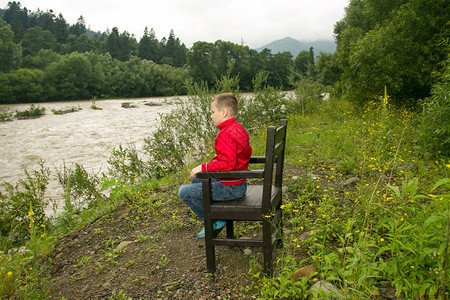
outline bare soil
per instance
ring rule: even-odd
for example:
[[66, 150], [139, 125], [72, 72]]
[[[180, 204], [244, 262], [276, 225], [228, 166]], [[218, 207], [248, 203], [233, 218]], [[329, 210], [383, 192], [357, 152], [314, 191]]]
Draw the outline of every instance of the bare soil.
[[[168, 298], [187, 299], [254, 299], [258, 286], [258, 279], [254, 279], [249, 272], [253, 260], [262, 265], [262, 250], [255, 248], [250, 251], [240, 248], [216, 247], [217, 272], [213, 275], [207, 273], [204, 240], [199, 240], [194, 236], [202, 227], [202, 223], [198, 222], [189, 210], [177, 197], [177, 185], [167, 190], [149, 195], [150, 201], [146, 203], [129, 201], [122, 205], [115, 211], [101, 216], [86, 226], [59, 239], [49, 259], [50, 299], [110, 299], [164, 299]], [[163, 205], [153, 205], [151, 201], [162, 200]]]

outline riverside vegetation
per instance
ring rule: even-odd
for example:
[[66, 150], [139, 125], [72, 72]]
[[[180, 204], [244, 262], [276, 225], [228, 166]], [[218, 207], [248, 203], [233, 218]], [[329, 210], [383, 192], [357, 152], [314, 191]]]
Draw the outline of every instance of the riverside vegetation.
[[[213, 91], [203, 84], [187, 83], [188, 100], [179, 102], [172, 112], [161, 117], [161, 123], [142, 149], [118, 147], [112, 152], [107, 172], [90, 174], [80, 165], [62, 166], [56, 175], [65, 191], [64, 211], [54, 216], [46, 216], [43, 209], [51, 203], [44, 197], [50, 172], [43, 161], [39, 170], [25, 170], [25, 178], [14, 184], [4, 182], [0, 210], [1, 247], [0, 252], [0, 299], [69, 299], [87, 288], [89, 282], [107, 282], [91, 298], [100, 297], [114, 299], [179, 297], [184, 298], [207, 297], [272, 299], [276, 298], [301, 299], [318, 296], [309, 288], [317, 282], [331, 282], [333, 296], [342, 299], [390, 298], [417, 299], [448, 299], [448, 264], [450, 163], [448, 159], [449, 114], [442, 114], [446, 119], [435, 120], [430, 114], [443, 113], [448, 107], [448, 69], [422, 109], [411, 110], [390, 105], [387, 91], [380, 91], [379, 99], [360, 107], [335, 95], [327, 102], [308, 94], [299, 86], [292, 95], [266, 85], [267, 73], [261, 72], [253, 79], [254, 93], [245, 96], [239, 93], [237, 77], [223, 76]], [[203, 247], [189, 260], [190, 252], [169, 253], [169, 236], [176, 241], [186, 236], [187, 229], [195, 233], [201, 225], [176, 197], [179, 186], [187, 181], [188, 169], [205, 157], [213, 154], [212, 143], [217, 132], [209, 118], [208, 108], [212, 94], [226, 91], [237, 92], [242, 104], [238, 120], [249, 130], [255, 155], [262, 155], [265, 147], [265, 130], [268, 124], [276, 124], [280, 118], [286, 117], [289, 123], [284, 184], [287, 188], [283, 203], [285, 232], [283, 248], [278, 250], [274, 278], [263, 277], [259, 250], [247, 256], [238, 251], [231, 255], [241, 263], [214, 275], [199, 271], [206, 282], [190, 281], [184, 274], [176, 273], [167, 281], [158, 282], [161, 273], [167, 274], [177, 263], [197, 261], [203, 266]], [[96, 251], [80, 253], [78, 237], [89, 230], [97, 247]], [[59, 268], [73, 268], [68, 286], [52, 283]], [[63, 246], [70, 248], [70, 253], [79, 257], [71, 266], [58, 266], [57, 261], [64, 252]], [[119, 232], [134, 231], [135, 252], [117, 245], [125, 240]], [[311, 264], [315, 269], [308, 277], [299, 277], [298, 269]], [[150, 260], [156, 260], [152, 271], [140, 274], [136, 272]], [[236, 227], [236, 235], [245, 234], [255, 229], [244, 223]], [[105, 278], [106, 270], [118, 276], [118, 284], [112, 289], [111, 278]], [[219, 266], [231, 258], [224, 249], [219, 255]], [[227, 290], [215, 291], [214, 287], [226, 283]], [[121, 228], [107, 231], [116, 224]], [[150, 290], [144, 289], [160, 282]], [[123, 211], [130, 213], [123, 218]]]

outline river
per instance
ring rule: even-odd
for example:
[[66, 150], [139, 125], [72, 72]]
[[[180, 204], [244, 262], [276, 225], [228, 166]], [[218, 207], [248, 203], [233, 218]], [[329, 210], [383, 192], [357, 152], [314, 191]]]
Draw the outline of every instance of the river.
[[[92, 110], [93, 101], [81, 101], [42, 103], [34, 103], [46, 109], [46, 114], [39, 118], [0, 122], [0, 182], [8, 182], [14, 184], [18, 180], [25, 177], [24, 168], [30, 171], [39, 168], [39, 161], [45, 161], [45, 166], [50, 168], [52, 176], [46, 194], [48, 198], [58, 201], [63, 199], [62, 189], [56, 181], [56, 171], [65, 163], [67, 167], [71, 167], [74, 163], [82, 164], [89, 173], [107, 170], [107, 161], [113, 148], [119, 145], [127, 146], [134, 144], [138, 150], [142, 146], [144, 138], [150, 136], [158, 123], [158, 114], [170, 112], [174, 107], [175, 96], [164, 98], [152, 98], [109, 100], [96, 100], [94, 105], [103, 109]], [[29, 108], [31, 104], [19, 104], [15, 105], [0, 105], [0, 113], [22, 111]], [[82, 109], [75, 112], [59, 115], [54, 114], [51, 110], [63, 110], [74, 107]], [[122, 103], [131, 103], [132, 108], [123, 108]]]

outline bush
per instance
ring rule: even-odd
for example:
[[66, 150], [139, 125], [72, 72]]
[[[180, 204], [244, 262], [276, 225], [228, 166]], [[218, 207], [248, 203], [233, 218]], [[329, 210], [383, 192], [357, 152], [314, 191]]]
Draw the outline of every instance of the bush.
[[57, 179], [64, 189], [65, 193], [65, 210], [69, 212], [77, 211], [81, 211], [83, 208], [90, 207], [95, 204], [96, 200], [102, 199], [103, 197], [100, 193], [101, 183], [101, 179], [94, 174], [89, 174], [82, 165], [75, 163], [73, 168], [69, 168], [64, 164], [62, 168], [57, 173]]
[[307, 77], [302, 76], [299, 80], [294, 83], [295, 88], [296, 102], [292, 103], [292, 108], [294, 112], [298, 112], [303, 115], [306, 113], [311, 113], [317, 110], [320, 105], [322, 101], [320, 94], [326, 90], [325, 86], [320, 83], [313, 80]]
[[432, 89], [432, 97], [428, 99], [428, 101], [424, 103], [423, 108], [421, 132], [419, 144], [425, 154], [432, 157], [437, 157], [441, 156], [450, 157], [450, 102], [449, 98], [450, 84], [450, 57], [446, 62], [443, 73], [438, 75], [439, 83]]
[[30, 105], [29, 109], [22, 111], [17, 111], [16, 109], [16, 112], [14, 116], [17, 118], [30, 118], [43, 116], [45, 113], [45, 109], [44, 107], [36, 106], [33, 104], [31, 105]]
[[[152, 136], [146, 139], [144, 149], [148, 159], [149, 174], [161, 178], [165, 173], [176, 171], [188, 164], [202, 159], [214, 153], [213, 144], [218, 131], [216, 127], [210, 119], [210, 105], [214, 94], [205, 83], [198, 84], [187, 81], [188, 99], [177, 103], [177, 107], [168, 114], [161, 116], [160, 124]], [[222, 77], [216, 85], [216, 93], [233, 92], [238, 97], [240, 104], [237, 120], [251, 133], [264, 124], [275, 123], [285, 115], [285, 94], [267, 85], [267, 72], [260, 72], [254, 80], [254, 94], [250, 96], [243, 96], [239, 94], [237, 78], [231, 78], [228, 74]]]
[[0, 231], [2, 242], [1, 244], [9, 244], [20, 243], [29, 238], [29, 228], [30, 222], [37, 224], [44, 221], [45, 217], [44, 210], [48, 203], [44, 197], [50, 174], [49, 169], [45, 167], [43, 162], [40, 162], [40, 169], [30, 173], [25, 169], [26, 179], [21, 179], [14, 185], [3, 181], [0, 186], [5, 190], [4, 194], [0, 192]]

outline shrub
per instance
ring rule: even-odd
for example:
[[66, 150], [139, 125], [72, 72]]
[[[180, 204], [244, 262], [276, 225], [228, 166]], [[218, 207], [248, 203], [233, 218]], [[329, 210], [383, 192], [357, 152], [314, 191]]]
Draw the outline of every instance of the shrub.
[[450, 102], [449, 98], [450, 84], [450, 57], [446, 62], [443, 73], [438, 75], [439, 83], [432, 89], [432, 96], [423, 106], [422, 120], [421, 133], [419, 141], [419, 145], [425, 154], [432, 157], [437, 157], [441, 156], [450, 157]]
[[59, 182], [63, 187], [65, 192], [65, 210], [70, 212], [75, 211], [80, 211], [82, 208], [89, 207], [95, 203], [95, 201], [100, 199], [103, 197], [100, 193], [101, 183], [101, 179], [94, 174], [89, 174], [82, 165], [75, 163], [73, 168], [69, 168], [64, 164], [61, 169], [57, 171], [57, 178]]
[[44, 197], [50, 174], [49, 169], [45, 167], [43, 162], [39, 162], [40, 169], [31, 172], [24, 170], [26, 177], [25, 179], [21, 179], [14, 185], [3, 181], [0, 186], [5, 190], [4, 194], [0, 192], [0, 232], [3, 245], [5, 243], [13, 244], [24, 241], [29, 238], [29, 226], [31, 221], [36, 224], [44, 221], [45, 217], [44, 210], [48, 203]]
[[16, 109], [15, 117], [18, 118], [26, 118], [39, 117], [44, 115], [45, 113], [45, 109], [44, 107], [36, 106], [33, 104], [31, 104], [29, 108], [23, 111], [17, 111]]

